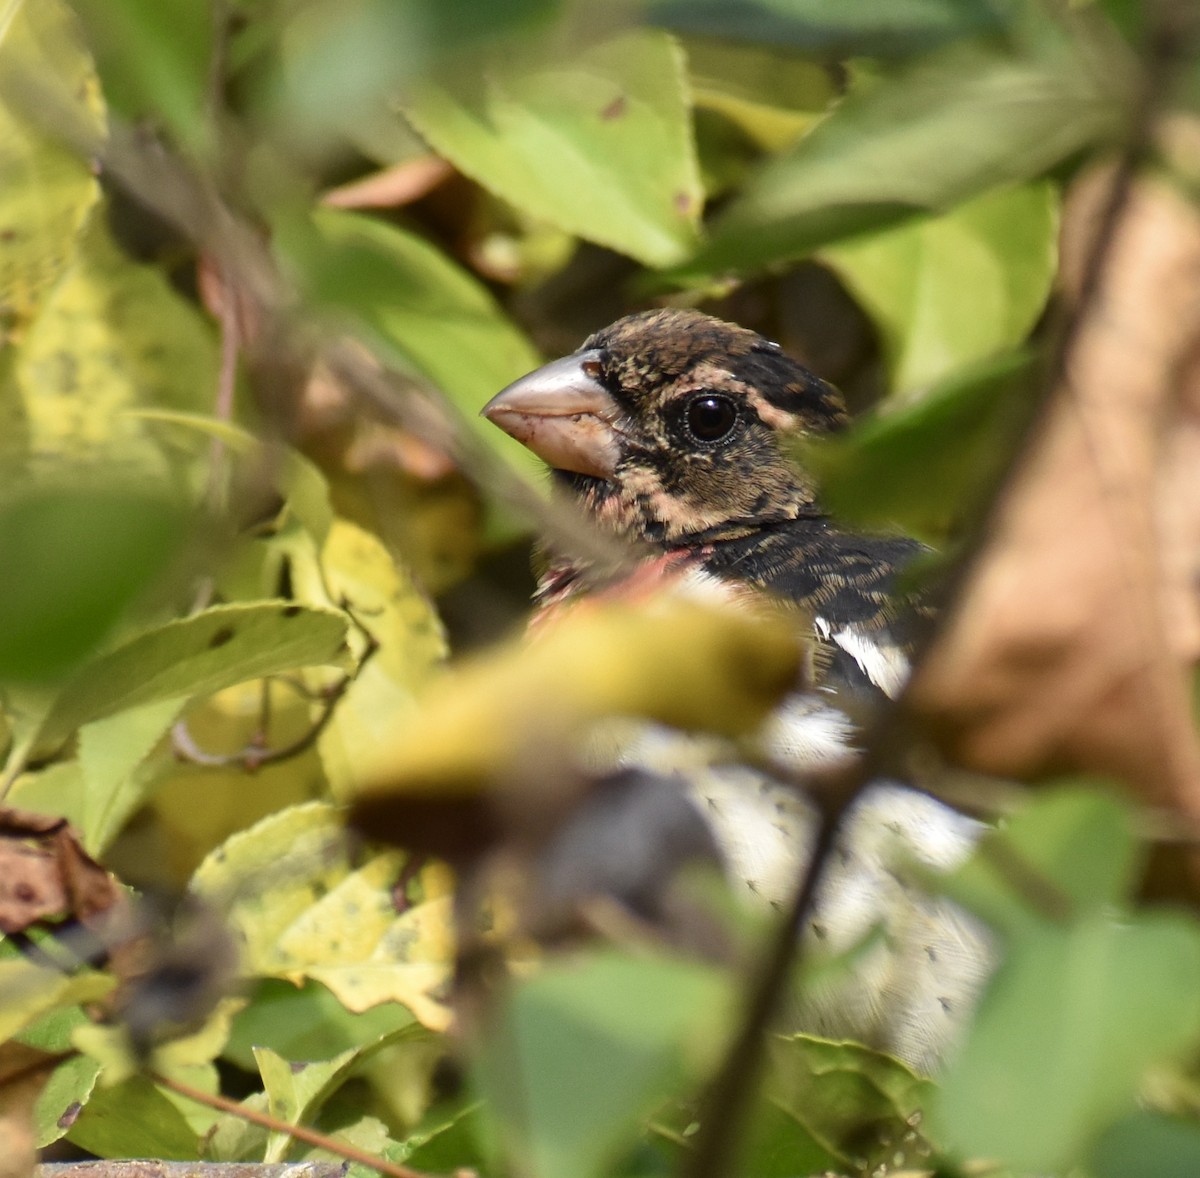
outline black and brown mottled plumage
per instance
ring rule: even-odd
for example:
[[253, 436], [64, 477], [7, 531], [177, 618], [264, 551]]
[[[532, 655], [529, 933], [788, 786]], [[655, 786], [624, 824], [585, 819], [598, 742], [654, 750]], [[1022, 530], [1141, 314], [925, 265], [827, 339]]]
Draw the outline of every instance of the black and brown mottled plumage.
[[[688, 310], [661, 310], [627, 317], [590, 337], [575, 356], [547, 367], [555, 392], [539, 407], [532, 405], [530, 377], [497, 396], [485, 410], [492, 420], [541, 453], [596, 520], [624, 537], [695, 559], [711, 576], [769, 591], [812, 612], [821, 638], [831, 645], [834, 676], [845, 683], [867, 678], [891, 694], [902, 680], [909, 628], [895, 596], [895, 575], [920, 549], [905, 538], [852, 535], [836, 527], [819, 507], [814, 486], [787, 454], [788, 436], [820, 435], [842, 428], [847, 419], [840, 393], [755, 332]], [[542, 578], [543, 597], [557, 600], [579, 570], [568, 561], [556, 561]], [[574, 430], [575, 446], [556, 445]]]
[[[626, 317], [589, 338], [578, 351], [510, 385], [485, 406], [484, 415], [540, 455], [600, 526], [642, 547], [630, 585], [681, 571], [734, 606], [764, 590], [792, 603], [824, 648], [819, 682], [792, 693], [756, 735], [757, 755], [792, 778], [842, 762], [855, 747], [859, 709], [900, 690], [908, 670], [908, 621], [917, 603], [896, 598], [897, 572], [920, 551], [915, 541], [853, 534], [839, 527], [823, 512], [811, 481], [788, 455], [789, 438], [835, 431], [847, 420], [838, 392], [752, 331], [692, 311], [664, 310]], [[810, 994], [796, 1020], [806, 1031], [857, 1038], [897, 1053], [919, 1068], [931, 1068], [960, 1029], [992, 960], [983, 936], [954, 906], [915, 887], [901, 865], [917, 860], [927, 869], [950, 868], [968, 854], [979, 826], [936, 801], [896, 783], [878, 783], [862, 796], [847, 819], [837, 853], [828, 863], [809, 928], [814, 942], [832, 953], [848, 952], [881, 926], [885, 934], [856, 957], [856, 969], [830, 994]], [[726, 752], [706, 761], [686, 735], [645, 724], [621, 736], [609, 763], [677, 783], [713, 835], [729, 874], [761, 901], [777, 904], [788, 894], [812, 843], [814, 812], [802, 796]], [[538, 583], [542, 614], [595, 587], [591, 569], [554, 557]]]

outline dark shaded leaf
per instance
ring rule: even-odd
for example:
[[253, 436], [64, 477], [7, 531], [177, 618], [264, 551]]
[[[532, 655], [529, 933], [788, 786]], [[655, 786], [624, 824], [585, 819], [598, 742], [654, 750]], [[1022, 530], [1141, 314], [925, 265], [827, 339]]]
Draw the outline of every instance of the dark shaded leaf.
[[1033, 178], [1081, 148], [1112, 136], [1120, 127], [1127, 101], [1127, 63], [1095, 25], [1076, 32], [1049, 26], [1040, 30], [1024, 53], [981, 42], [956, 45], [856, 93], [790, 151], [768, 162], [716, 221], [711, 242], [679, 270], [684, 278], [729, 270], [752, 270], [809, 254], [818, 247], [919, 213], [945, 210], [992, 187]]
[[1035, 370], [1030, 356], [1016, 353], [953, 379], [915, 402], [862, 420], [845, 434], [798, 445], [803, 464], [817, 473], [826, 505], [842, 521], [868, 529], [899, 529], [935, 543], [954, 536], [976, 513], [991, 490], [1026, 420]]
[[1200, 1172], [1200, 1126], [1194, 1120], [1172, 1117], [1150, 1111], [1143, 1111], [1115, 1123], [1098, 1138], [1090, 1151], [1089, 1170], [1099, 1178], [1144, 1178], [1148, 1175], [1158, 1178], [1192, 1178]]
[[647, 9], [650, 20], [679, 31], [786, 45], [814, 54], [837, 56], [853, 55], [896, 56], [918, 52], [952, 39], [1000, 27], [1002, 10], [991, 0], [840, 0], [834, 5], [825, 0], [652, 0]]
[[0, 506], [0, 605], [0, 680], [46, 679], [59, 675], [90, 653], [128, 609], [159, 578], [187, 535], [185, 516], [178, 507], [158, 497], [128, 490], [79, 486], [35, 492]]

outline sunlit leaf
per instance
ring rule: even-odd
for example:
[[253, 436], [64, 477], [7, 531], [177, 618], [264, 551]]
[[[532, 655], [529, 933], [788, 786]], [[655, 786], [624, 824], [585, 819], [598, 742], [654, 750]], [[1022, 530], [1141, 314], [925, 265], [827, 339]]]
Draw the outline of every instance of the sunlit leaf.
[[99, 137], [104, 125], [104, 110], [93, 63], [82, 43], [71, 10], [58, 0], [11, 0], [0, 14], [0, 73], [8, 82], [0, 92], [0, 295], [0, 342], [12, 327], [29, 320], [72, 257], [77, 238], [100, 192], [89, 164], [20, 117], [44, 106], [47, 98], [29, 87], [46, 87], [53, 98]]
[[47, 743], [62, 738], [82, 724], [154, 701], [208, 694], [243, 681], [305, 666], [339, 663], [342, 656], [346, 630], [345, 616], [331, 610], [320, 610], [279, 601], [213, 607], [198, 614], [151, 629], [84, 667], [65, 687], [43, 725], [41, 736]]
[[1045, 305], [1057, 267], [1057, 196], [1048, 182], [988, 192], [941, 216], [913, 218], [896, 227], [827, 248], [817, 256], [837, 274], [874, 319], [882, 334], [894, 392], [919, 390], [1023, 342]]
[[208, 416], [157, 408], [134, 410], [131, 415], [143, 421], [177, 427], [182, 430], [195, 431], [219, 441], [240, 457], [255, 471], [271, 473], [280, 492], [286, 497], [289, 509], [318, 542], [323, 541], [333, 520], [333, 511], [325, 478], [315, 464], [302, 454], [278, 443], [265, 444], [247, 430], [231, 422]]
[[140, 490], [155, 484], [193, 491], [203, 470], [199, 460], [208, 452], [206, 440], [177, 430], [169, 434], [130, 411], [145, 407], [194, 412], [208, 410], [217, 392], [217, 347], [213, 333], [197, 309], [180, 296], [156, 267], [135, 263], [119, 251], [100, 224], [93, 222], [73, 263], [50, 295], [14, 357], [12, 370], [0, 387], [6, 429], [24, 440], [24, 454], [14, 452], [7, 437], [0, 453], [39, 474], [57, 475], [66, 463], [95, 468], [109, 478], [135, 479]]
[[298, 981], [310, 977], [325, 984], [349, 1010], [359, 1012], [386, 1001], [403, 1002], [424, 1024], [444, 1030], [450, 1016], [441, 999], [451, 960], [449, 908], [446, 900], [427, 901], [397, 915], [393, 891], [403, 859], [394, 853], [370, 856], [360, 867], [354, 863], [341, 816], [328, 805], [310, 804], [279, 812], [232, 838], [202, 863], [191, 887], [223, 912], [242, 942], [244, 971]]
[[280, 132], [313, 148], [336, 149], [344, 139], [374, 158], [391, 163], [404, 157], [419, 140], [396, 114], [394, 96], [439, 63], [451, 62], [489, 42], [551, 17], [561, 0], [510, 0], [503, 4], [480, 4], [470, 0], [410, 0], [402, 5], [384, 0], [312, 0], [297, 10], [283, 9], [276, 25], [263, 19], [251, 25], [250, 33], [268, 45], [259, 51], [269, 59], [279, 56], [281, 68], [271, 111]]
[[513, 204], [564, 229], [657, 266], [678, 261], [692, 245], [701, 205], [701, 192], [690, 132], [682, 53], [663, 33], [640, 29], [597, 43], [577, 45], [568, 53], [555, 43], [539, 57], [510, 51], [479, 68], [464, 69], [419, 88], [405, 103], [406, 114], [429, 143], [464, 173]]
[[[311, 734], [318, 712], [316, 705], [285, 682], [249, 681], [190, 704], [181, 718], [193, 745], [211, 757], [227, 759], [225, 764], [191, 764], [155, 750], [145, 768], [151, 772], [160, 756], [167, 761], [165, 778], [152, 781], [148, 801], [154, 815], [155, 856], [135, 855], [136, 878], [156, 885], [174, 890], [182, 888], [205, 856], [235, 832], [243, 830], [269, 814], [326, 794], [327, 786], [315, 748], [307, 748], [287, 758], [262, 765], [248, 778], [249, 766], [264, 741], [270, 749], [287, 749]], [[318, 672], [323, 681], [338, 672]]]
[[78, 829], [82, 829], [86, 805], [85, 788], [82, 770], [77, 760], [56, 762], [19, 776], [11, 789], [8, 800], [13, 805], [49, 816], [64, 817]]
[[[394, 1044], [421, 1032], [419, 1028], [403, 1028], [380, 1037], [370, 1044], [345, 1051], [332, 1058], [317, 1061], [291, 1062], [267, 1048], [257, 1047], [253, 1053], [268, 1097], [268, 1112], [289, 1124], [311, 1124], [321, 1107], [343, 1082], [374, 1055]], [[264, 1159], [268, 1162], [283, 1161], [292, 1147], [292, 1138], [276, 1132], [269, 1140]]]
[[989, 43], [963, 43], [929, 56], [852, 96], [789, 152], [768, 162], [716, 221], [712, 242], [681, 270], [687, 275], [726, 270], [750, 270], [806, 255], [821, 246], [922, 213], [945, 211], [995, 186], [1033, 178], [1079, 149], [1116, 134], [1126, 105], [1127, 65], [1098, 27], [1090, 23], [1070, 32], [1046, 25], [1024, 50], [1005, 50]]
[[379, 648], [368, 658], [320, 735], [318, 746], [328, 780], [336, 796], [344, 797], [355, 789], [363, 750], [381, 742], [394, 727], [414, 712], [417, 695], [446, 654], [445, 636], [430, 603], [375, 536], [341, 519], [335, 523], [320, 557], [323, 583], [336, 600], [344, 600], [367, 629]]
[[149, 754], [165, 733], [184, 705], [180, 699], [166, 699], [132, 708], [84, 726], [79, 735], [79, 760], [84, 780], [85, 811], [81, 825], [82, 842], [90, 854], [97, 855], [104, 851], [129, 817], [165, 775], [163, 765], [147, 761]]
[[718, 1048], [714, 1022], [728, 996], [725, 980], [713, 971], [691, 963], [647, 956], [631, 957], [609, 951], [547, 967], [531, 978], [515, 984], [501, 1015], [492, 1022], [475, 1065], [477, 1083], [515, 1170], [555, 1178], [586, 1178], [603, 1172], [621, 1149], [636, 1121], [670, 1093], [690, 1049], [707, 1063]]
[[980, 1007], [965, 1045], [947, 1067], [932, 1114], [940, 1140], [967, 1155], [1001, 1158], [1019, 1172], [1049, 1173], [1067, 1168], [1091, 1135], [1116, 1115], [1133, 1109], [1140, 1078], [1149, 1065], [1193, 1050], [1200, 1031], [1200, 1003], [1193, 989], [1180, 981], [1200, 974], [1200, 929], [1181, 916], [1147, 915], [1122, 922], [1096, 912], [1066, 927], [1031, 929], [1011, 945]]
[[115, 980], [107, 975], [89, 972], [69, 977], [56, 970], [33, 965], [26, 960], [0, 960], [0, 995], [4, 996], [0, 1008], [0, 1041], [11, 1037], [48, 1011], [57, 1007], [67, 1008], [85, 1002], [98, 1001], [110, 992]]
[[1001, 18], [999, 6], [984, 0], [840, 0], [834, 5], [825, 0], [654, 0], [649, 6], [649, 18], [670, 28], [717, 37], [780, 44], [831, 57], [849, 55], [898, 55], [925, 50], [944, 41], [998, 27]]

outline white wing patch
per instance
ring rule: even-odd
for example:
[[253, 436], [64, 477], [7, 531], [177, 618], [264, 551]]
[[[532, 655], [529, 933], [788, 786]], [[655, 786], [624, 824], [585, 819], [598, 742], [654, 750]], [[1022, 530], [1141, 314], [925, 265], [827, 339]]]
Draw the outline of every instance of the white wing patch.
[[890, 698], [895, 698], [900, 692], [908, 677], [910, 666], [907, 656], [901, 649], [888, 643], [876, 642], [860, 631], [847, 626], [834, 632], [826, 619], [818, 617], [814, 619], [814, 627], [820, 636], [830, 640], [852, 657], [866, 676]]

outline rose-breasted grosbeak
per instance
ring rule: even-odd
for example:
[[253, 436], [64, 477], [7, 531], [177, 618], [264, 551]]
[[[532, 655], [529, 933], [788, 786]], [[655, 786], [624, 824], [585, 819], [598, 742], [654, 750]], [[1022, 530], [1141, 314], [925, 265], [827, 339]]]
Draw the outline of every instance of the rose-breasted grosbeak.
[[[911, 617], [922, 605], [896, 597], [896, 574], [921, 548], [906, 538], [856, 535], [841, 529], [821, 510], [814, 485], [786, 454], [785, 435], [825, 434], [847, 419], [839, 393], [755, 332], [688, 310], [662, 310], [625, 317], [589, 338], [578, 351], [507, 386], [482, 409], [487, 418], [538, 454], [601, 527], [643, 547], [643, 571], [662, 567], [718, 592], [734, 604], [762, 591], [799, 604], [823, 653], [819, 684], [789, 698], [760, 734], [765, 754], [793, 774], [825, 768], [852, 753], [860, 710], [901, 689], [908, 670]], [[894, 785], [878, 785], [859, 799], [828, 869], [810, 933], [833, 952], [845, 951], [882, 929], [855, 960], [853, 977], [806, 1001], [802, 1024], [822, 1034], [850, 1036], [891, 1051], [926, 1070], [933, 1066], [965, 1018], [991, 964], [982, 930], [949, 903], [926, 894], [905, 871], [906, 860], [944, 869], [966, 857], [979, 825], [925, 795]], [[682, 772], [733, 876], [775, 904], [787, 894], [812, 843], [816, 817], [809, 802], [757, 771], [696, 756], [694, 741], [647, 726], [624, 741], [615, 760], [663, 773]], [[545, 612], [593, 586], [590, 570], [574, 559], [552, 556], [539, 584], [536, 603]]]

